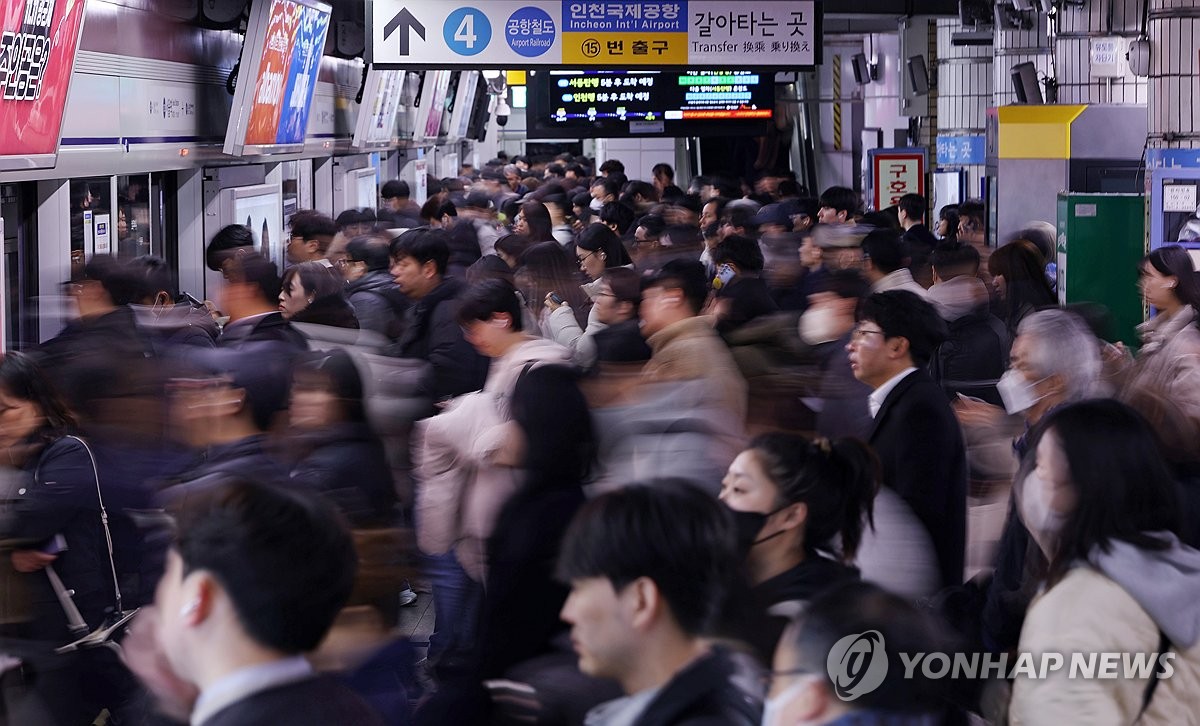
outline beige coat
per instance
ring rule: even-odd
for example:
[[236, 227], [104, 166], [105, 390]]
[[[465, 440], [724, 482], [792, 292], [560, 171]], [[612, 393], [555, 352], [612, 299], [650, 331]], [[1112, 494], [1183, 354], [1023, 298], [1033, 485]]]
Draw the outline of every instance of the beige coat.
[[1126, 390], [1138, 388], [1151, 390], [1172, 401], [1194, 421], [1200, 421], [1200, 330], [1196, 326], [1196, 313], [1190, 306], [1186, 306], [1169, 319], [1164, 319], [1161, 315], [1141, 325], [1138, 329], [1143, 341], [1143, 347], [1127, 373], [1124, 383]]
[[643, 371], [647, 382], [658, 382], [702, 379], [709, 382], [720, 394], [719, 398], [736, 421], [745, 422], [747, 408], [747, 386], [727, 346], [715, 331], [706, 317], [691, 317], [665, 327], [646, 340], [653, 353]]
[[[1071, 653], [1154, 653], [1160, 645], [1159, 627], [1124, 588], [1094, 568], [1081, 566], [1070, 571], [1059, 583], [1034, 600], [1028, 612], [1020, 637], [1019, 651], [1037, 655], [1044, 652]], [[1086, 723], [1090, 726], [1126, 726], [1136, 721], [1147, 685], [1147, 679], [1069, 679], [1066, 666], [1044, 680], [1019, 677], [1014, 681], [1009, 712], [1010, 723], [1055, 726]], [[1171, 663], [1175, 672], [1168, 678], [1160, 680], [1147, 711], [1139, 724], [1200, 724], [1200, 643], [1176, 654]]]

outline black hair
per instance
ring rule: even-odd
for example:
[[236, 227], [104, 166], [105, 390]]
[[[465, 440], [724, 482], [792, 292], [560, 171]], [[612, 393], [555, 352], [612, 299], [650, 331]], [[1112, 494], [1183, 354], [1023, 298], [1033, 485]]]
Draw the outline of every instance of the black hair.
[[[851, 705], [856, 709], [889, 714], [936, 714], [944, 711], [948, 694], [944, 681], [933, 680], [915, 668], [909, 677], [901, 659], [902, 654], [953, 651], [953, 640], [938, 622], [905, 599], [872, 583], [853, 581], [839, 584], [825, 590], [808, 602], [793, 631], [795, 640], [786, 644], [796, 650], [796, 668], [821, 677], [833, 700], [835, 687], [847, 685], [840, 681], [836, 684], [829, 677], [831, 652], [842, 639], [855, 639], [855, 646], [865, 639], [870, 650], [861, 666], [865, 670], [878, 658], [885, 658], [888, 665], [882, 683], [877, 687], [858, 695]], [[871, 632], [882, 637], [871, 641]]]
[[658, 163], [653, 166], [651, 171], [653, 176], [657, 177], [661, 176], [672, 182], [675, 177], [675, 173], [670, 164], [664, 163]]
[[94, 255], [83, 268], [83, 279], [99, 282], [113, 304], [119, 306], [137, 302], [142, 299], [143, 284], [140, 273], [109, 255]]
[[744, 228], [746, 236], [756, 236], [758, 228], [756, 222], [757, 210], [744, 204], [731, 205], [725, 206], [722, 213], [723, 222], [734, 228]]
[[634, 225], [634, 229], [639, 228], [645, 229], [646, 236], [650, 239], [658, 239], [662, 235], [666, 228], [666, 223], [662, 216], [655, 214], [647, 214], [638, 219]]
[[235, 480], [219, 486], [180, 512], [175, 547], [183, 563], [184, 575], [201, 570], [211, 573], [228, 595], [238, 619], [250, 637], [263, 646], [289, 655], [312, 651], [321, 642], [352, 591], [357, 564], [353, 540], [341, 518], [316, 495], [245, 480]]
[[252, 252], [233, 258], [234, 265], [229, 274], [229, 278], [231, 282], [247, 284], [257, 287], [264, 301], [272, 305], [277, 304], [281, 289], [281, 282], [276, 264], [257, 253]]
[[512, 330], [519, 333], [523, 328], [523, 319], [520, 299], [513, 284], [506, 280], [497, 278], [482, 280], [467, 290], [461, 298], [457, 314], [459, 325], [465, 325], [473, 322], [490, 320], [495, 314], [508, 314], [512, 321]]
[[1028, 240], [1015, 240], [994, 250], [988, 258], [988, 268], [991, 276], [1002, 276], [1005, 282], [1004, 302], [1005, 321], [1011, 328], [1028, 312], [1057, 305], [1057, 300], [1045, 276], [1045, 261], [1036, 246]]
[[468, 285], [475, 285], [483, 280], [494, 279], [502, 279], [507, 281], [511, 284], [513, 280], [513, 270], [498, 255], [490, 254], [483, 256], [468, 267], [465, 274]]
[[861, 247], [864, 258], [869, 259], [876, 269], [885, 275], [896, 271], [904, 267], [907, 256], [907, 251], [899, 233], [891, 229], [875, 229], [864, 236]]
[[435, 220], [440, 220], [442, 216], [442, 208], [444, 203], [436, 197], [430, 196], [422, 206], [419, 211], [419, 218], [424, 222], [428, 223]]
[[885, 292], [875, 293], [866, 298], [860, 307], [857, 317], [859, 321], [872, 321], [880, 327], [886, 339], [902, 337], [908, 340], [910, 353], [915, 366], [922, 367], [927, 363], [938, 345], [948, 337], [948, 327], [931, 304], [908, 290], [892, 290]]
[[310, 352], [302, 355], [297, 359], [293, 376], [293, 390], [304, 388], [326, 390], [333, 394], [340, 405], [343, 421], [361, 424], [367, 423], [363, 398], [364, 392], [361, 374], [349, 353], [342, 349], [336, 348], [328, 351]]
[[765, 263], [763, 254], [758, 242], [752, 238], [735, 234], [729, 234], [712, 249], [712, 261], [718, 265], [728, 263], [736, 266], [742, 274], [756, 274], [762, 271]]
[[47, 442], [61, 437], [76, 428], [76, 422], [60, 393], [46, 376], [41, 366], [31, 357], [24, 353], [11, 351], [0, 357], [0, 388], [11, 397], [33, 403], [45, 420], [42, 434]]
[[857, 270], [849, 269], [832, 271], [816, 286], [816, 292], [830, 292], [843, 299], [863, 299], [868, 293], [871, 285]]
[[614, 172], [623, 174], [625, 171], [625, 166], [620, 160], [614, 159], [609, 159], [600, 165], [599, 170], [605, 174], [613, 173]]
[[652, 288], [677, 289], [681, 291], [694, 315], [698, 315], [703, 308], [708, 292], [708, 282], [703, 264], [697, 260], [673, 259], [666, 262], [658, 272], [644, 282], [643, 291]]
[[701, 203], [701, 207], [699, 211], [702, 212], [704, 206], [711, 204], [715, 205], [714, 214], [719, 221], [723, 216], [726, 205], [731, 201], [729, 198], [721, 196], [714, 196]]
[[714, 188], [719, 196], [729, 199], [735, 199], [742, 197], [742, 190], [740, 184], [730, 178], [723, 176], [712, 176], [710, 183]]
[[1074, 563], [1088, 560], [1098, 548], [1107, 554], [1115, 542], [1126, 542], [1140, 549], [1161, 550], [1171, 547], [1171, 541], [1154, 533], [1181, 532], [1181, 505], [1178, 485], [1160, 452], [1158, 442], [1145, 420], [1125, 404], [1109, 399], [1095, 399], [1076, 403], [1057, 409], [1044, 420], [1029, 446], [1035, 462], [1037, 448], [1042, 438], [1053, 431], [1067, 462], [1071, 484], [1077, 493], [1075, 510], [1068, 515], [1058, 535], [1054, 554], [1050, 559], [1048, 581], [1053, 584], [1063, 577]]
[[626, 267], [609, 267], [603, 274], [602, 279], [609, 285], [612, 290], [614, 298], [618, 303], [632, 303], [636, 309], [642, 300], [641, 289], [641, 279], [637, 272]]
[[[677, 199], [673, 201], [674, 205], [698, 215], [702, 210], [703, 205], [700, 199], [699, 195], [685, 193]], [[664, 189], [664, 198], [666, 198], [666, 193]]]
[[906, 216], [911, 220], [915, 222], [923, 222], [926, 216], [927, 210], [927, 203], [925, 197], [911, 192], [900, 197], [897, 203], [897, 207], [905, 212]]
[[252, 231], [246, 226], [239, 224], [231, 224], [220, 229], [213, 237], [206, 248], [205, 254], [206, 266], [211, 270], [217, 272], [221, 271], [222, 262], [235, 254], [238, 249], [243, 248], [254, 249], [256, 243]]
[[691, 484], [676, 480], [662, 480], [645, 484], [633, 484], [592, 499], [577, 513], [564, 538], [557, 573], [564, 582], [605, 577], [617, 591], [643, 576], [654, 583], [679, 627], [689, 636], [705, 635], [723, 606], [731, 583], [735, 580], [738, 557], [732, 515], [713, 496]]
[[524, 216], [529, 238], [535, 242], [554, 241], [552, 219], [548, 210], [542, 202], [535, 199], [530, 199], [522, 202], [519, 207], [520, 213]]
[[804, 547], [838, 558], [847, 563], [854, 561], [866, 524], [873, 526], [873, 501], [878, 489], [878, 461], [868, 445], [850, 438], [810, 441], [798, 435], [768, 432], [750, 441], [748, 449], [754, 452], [764, 472], [779, 490], [773, 509], [804, 502], [808, 509], [805, 525]]
[[[985, 218], [986, 210], [984, 204], [978, 200], [966, 200], [959, 205], [955, 211], [959, 222], [966, 221], [968, 227], [982, 231], [985, 226]], [[942, 214], [945, 215], [945, 207]]]
[[807, 216], [815, 223], [819, 214], [820, 202], [815, 198], [807, 197], [803, 197], [787, 202], [792, 206], [793, 212], [793, 216]]
[[282, 288], [286, 290], [293, 279], [299, 279], [302, 288], [307, 295], [311, 295], [316, 300], [328, 297], [342, 297], [344, 293], [344, 284], [341, 277], [331, 268], [317, 261], [310, 261], [292, 265], [285, 270], [281, 283]]
[[128, 263], [130, 271], [139, 279], [139, 284], [138, 300], [144, 300], [155, 297], [159, 292], [166, 292], [173, 302], [179, 295], [173, 272], [169, 265], [163, 258], [152, 255], [141, 255]]
[[670, 243], [669, 247], [674, 250], [702, 249], [703, 245], [703, 237], [698, 226], [686, 224], [674, 224], [667, 227], [662, 234], [661, 238]]
[[292, 235], [301, 237], [306, 241], [313, 240], [317, 241], [319, 252], [324, 253], [339, 230], [337, 222], [321, 212], [313, 210], [301, 210], [294, 213], [288, 220], [289, 230]]
[[834, 186], [826, 189], [819, 197], [819, 206], [833, 208], [837, 212], [845, 212], [848, 218], [854, 216], [861, 208], [859, 196], [853, 189], [838, 186]]
[[578, 163], [571, 163], [566, 166], [564, 170], [574, 173], [578, 179], [582, 179], [587, 176], [587, 172], [583, 165]]
[[445, 275], [450, 255], [447, 233], [443, 230], [419, 228], [404, 232], [393, 240], [390, 245], [390, 255], [393, 259], [407, 257], [412, 259], [422, 266], [431, 261], [434, 262], [439, 277]]
[[978, 272], [981, 260], [979, 252], [971, 245], [955, 241], [944, 242], [935, 247], [931, 255], [932, 268], [942, 280], [949, 280], [959, 276], [975, 276]]
[[1200, 279], [1195, 271], [1190, 253], [1184, 248], [1178, 245], [1164, 245], [1152, 251], [1144, 257], [1139, 268], [1139, 272], [1148, 264], [1163, 275], [1176, 277], [1178, 283], [1174, 289], [1175, 296], [1184, 304], [1191, 306], [1200, 312]]
[[639, 180], [633, 180], [626, 185], [625, 193], [633, 197], [639, 196], [643, 199], [649, 202], [659, 202], [659, 192], [653, 185], [648, 182]]
[[387, 270], [390, 265], [390, 246], [386, 238], [376, 235], [360, 235], [352, 239], [347, 243], [346, 250], [348, 258], [353, 261], [366, 263], [368, 271]]
[[617, 234], [604, 224], [598, 223], [593, 223], [588, 225], [581, 231], [576, 240], [576, 249], [588, 252], [603, 252], [605, 256], [605, 266], [609, 268], [627, 265], [632, 262], [623, 244]]
[[533, 243], [530, 238], [524, 235], [515, 233], [511, 233], [499, 237], [494, 244], [494, 248], [497, 252], [501, 252], [513, 258], [519, 264], [525, 252]]
[[620, 189], [628, 182], [628, 178], [625, 172], [613, 172], [608, 174], [606, 178], [611, 179], [616, 185], [619, 194]]
[[790, 198], [800, 196], [802, 188], [795, 179], [783, 179], [779, 182], [778, 189], [779, 198]]
[[895, 207], [889, 207], [885, 209], [874, 211], [863, 214], [859, 221], [861, 225], [881, 230], [892, 231], [899, 233], [901, 229]]
[[599, 221], [616, 227], [616, 232], [620, 235], [625, 235], [629, 231], [637, 213], [629, 206], [619, 202], [609, 202], [602, 205], [598, 214]]
[[534, 244], [526, 250], [521, 259], [521, 265], [515, 276], [528, 303], [536, 313], [543, 307], [545, 296], [554, 291], [567, 302], [581, 328], [585, 327], [590, 306], [588, 298], [580, 286], [577, 262], [573, 260], [558, 242], [551, 241]]
[[383, 184], [381, 190], [381, 195], [382, 199], [401, 198], [407, 199], [410, 195], [410, 187], [406, 181], [393, 179]]
[[560, 163], [552, 163], [546, 166], [546, 170], [550, 175], [561, 178], [565, 177], [565, 167]]

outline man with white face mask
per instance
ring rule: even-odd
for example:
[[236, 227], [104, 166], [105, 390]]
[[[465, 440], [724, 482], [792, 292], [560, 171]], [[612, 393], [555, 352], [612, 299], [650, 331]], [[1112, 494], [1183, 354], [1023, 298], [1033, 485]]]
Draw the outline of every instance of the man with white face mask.
[[[1053, 309], [1030, 314], [1020, 324], [1011, 350], [1009, 367], [996, 386], [1005, 408], [963, 399], [955, 404], [956, 414], [969, 433], [973, 429], [991, 429], [1006, 438], [1013, 435], [1012, 448], [1018, 461], [1028, 453], [1028, 436], [1049, 413], [1069, 403], [1104, 395], [1107, 387], [1101, 379], [1101, 344], [1078, 316], [1068, 311]], [[1030, 535], [1020, 520], [1015, 506], [1010, 506], [994, 562], [995, 568], [982, 615], [983, 642], [988, 649], [997, 652], [1016, 647], [1029, 598], [1025, 583], [1025, 559]], [[1020, 416], [1017, 432], [1009, 428], [1004, 413]]]
[[[775, 655], [762, 726], [789, 726], [831, 724], [923, 726], [941, 722], [942, 703], [937, 683], [924, 678], [921, 667], [914, 670], [912, 679], [907, 679], [899, 654], [936, 651], [941, 639], [928, 618], [924, 618], [908, 601], [867, 582], [855, 582], [832, 588], [811, 601], [804, 614], [783, 634]], [[852, 659], [830, 658], [831, 651], [845, 649], [841, 641], [849, 636], [855, 644], [848, 651], [862, 654]], [[842, 673], [838, 661], [849, 664]]]
[[822, 376], [818, 397], [804, 400], [817, 414], [817, 430], [820, 435], [832, 439], [849, 436], [865, 440], [869, 434], [872, 421], [867, 404], [871, 388], [855, 378], [850, 366], [846, 349], [855, 321], [855, 310], [861, 298], [867, 293], [868, 283], [857, 271], [839, 270], [828, 275], [815, 293], [809, 296], [808, 307], [800, 318], [799, 333], [802, 340], [814, 348], [821, 361]]

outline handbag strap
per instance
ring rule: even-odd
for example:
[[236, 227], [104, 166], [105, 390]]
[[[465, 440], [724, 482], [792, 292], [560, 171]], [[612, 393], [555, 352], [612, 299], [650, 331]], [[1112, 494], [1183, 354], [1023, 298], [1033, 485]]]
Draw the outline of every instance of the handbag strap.
[[116, 571], [112, 538], [108, 518], [108, 514], [104, 503], [96, 460], [90, 446], [80, 437], [72, 435], [66, 437], [76, 441], [83, 447], [87, 454], [92, 467], [100, 511], [100, 517], [105, 539], [108, 558], [114, 589], [116, 609], [117, 614], [124, 612], [121, 590], [119, 584], [119, 579]]

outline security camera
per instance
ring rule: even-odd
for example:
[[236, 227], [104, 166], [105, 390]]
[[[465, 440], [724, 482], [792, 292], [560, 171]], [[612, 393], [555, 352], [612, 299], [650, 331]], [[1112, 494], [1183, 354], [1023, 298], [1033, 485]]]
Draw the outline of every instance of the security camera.
[[507, 125], [510, 116], [512, 111], [505, 98], [500, 98], [496, 106], [495, 113], [497, 124], [502, 127]]
[[1151, 48], [1149, 39], [1145, 37], [1139, 37], [1129, 42], [1126, 56], [1131, 72], [1134, 76], [1144, 78], [1149, 76]]

